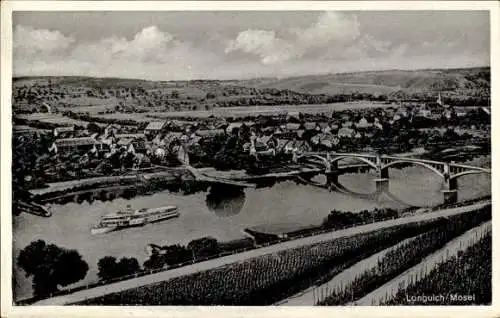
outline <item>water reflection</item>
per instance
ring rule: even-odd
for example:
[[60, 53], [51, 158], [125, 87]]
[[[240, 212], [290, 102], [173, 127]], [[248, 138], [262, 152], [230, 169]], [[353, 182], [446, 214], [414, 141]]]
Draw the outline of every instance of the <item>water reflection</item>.
[[200, 192], [206, 192], [209, 187], [209, 184], [201, 182], [191, 181], [184, 181], [181, 183], [152, 183], [146, 186], [143, 184], [133, 184], [125, 186], [117, 186], [100, 189], [95, 189], [83, 190], [76, 193], [71, 193], [63, 194], [55, 198], [41, 199], [41, 203], [53, 203], [61, 205], [72, 203], [82, 204], [83, 202], [87, 202], [91, 204], [95, 201], [102, 201], [100, 202], [113, 201], [120, 198], [128, 200], [132, 199], [138, 196], [146, 196], [155, 194], [160, 192], [167, 191], [171, 193], [179, 193], [184, 195], [188, 195]]
[[[70, 203], [76, 203], [81, 204], [85, 202], [91, 204], [95, 201], [113, 201], [120, 198], [130, 200], [138, 196], [152, 195], [166, 190], [170, 192], [185, 195], [208, 191], [205, 202], [208, 209], [220, 217], [227, 217], [236, 215], [240, 213], [244, 205], [246, 198], [244, 188], [235, 186], [215, 184], [211, 185], [205, 184], [193, 184], [174, 187], [173, 186], [148, 188], [134, 186], [83, 191], [76, 194], [69, 194], [44, 203], [54, 203], [60, 205], [64, 205]], [[367, 192], [361, 192], [344, 185], [342, 181], [336, 181], [329, 190], [355, 198], [373, 201], [378, 201], [381, 196], [374, 190]], [[319, 188], [327, 188], [323, 180], [320, 175], [310, 180], [304, 179], [297, 180], [298, 183], [309, 184]], [[394, 193], [387, 191], [383, 197], [385, 199], [406, 207], [412, 206], [412, 204], [407, 203], [402, 200]], [[275, 182], [268, 184], [260, 183], [258, 188], [271, 188], [275, 186]]]
[[232, 186], [216, 185], [210, 186], [210, 188], [208, 193], [206, 197], [206, 204], [209, 210], [215, 213], [219, 217], [228, 217], [236, 215], [240, 213], [244, 205], [246, 197], [245, 196], [244, 188]]

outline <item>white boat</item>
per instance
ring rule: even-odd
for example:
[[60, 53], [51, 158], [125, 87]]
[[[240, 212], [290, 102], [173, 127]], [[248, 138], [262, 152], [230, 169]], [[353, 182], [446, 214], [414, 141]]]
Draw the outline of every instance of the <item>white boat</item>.
[[167, 206], [156, 208], [146, 208], [138, 210], [133, 210], [128, 205], [126, 210], [108, 214], [102, 217], [97, 225], [91, 229], [91, 234], [102, 234], [124, 228], [138, 226], [142, 226], [149, 223], [156, 222], [180, 216], [177, 206]]

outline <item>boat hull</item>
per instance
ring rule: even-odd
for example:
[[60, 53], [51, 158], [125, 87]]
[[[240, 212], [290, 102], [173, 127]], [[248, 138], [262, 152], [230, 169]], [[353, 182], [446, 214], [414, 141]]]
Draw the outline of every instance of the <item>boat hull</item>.
[[173, 211], [164, 215], [152, 217], [153, 216], [147, 216], [130, 221], [129, 225], [111, 226], [101, 226], [103, 227], [98, 226], [91, 229], [91, 234], [94, 235], [103, 234], [111, 232], [128, 228], [137, 227], [143, 226], [150, 223], [155, 223], [163, 221], [174, 218], [179, 217], [180, 213], [177, 211]]
[[91, 235], [96, 235], [108, 233], [114, 231], [118, 229], [118, 227], [96, 227], [91, 229]]

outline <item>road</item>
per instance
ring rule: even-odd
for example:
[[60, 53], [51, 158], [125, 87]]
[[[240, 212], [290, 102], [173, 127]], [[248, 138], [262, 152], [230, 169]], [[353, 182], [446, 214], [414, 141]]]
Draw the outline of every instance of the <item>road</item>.
[[464, 251], [470, 246], [477, 242], [481, 235], [487, 231], [491, 230], [492, 221], [489, 221], [468, 231], [462, 235], [447, 243], [443, 248], [428, 256], [420, 263], [413, 267], [364, 297], [347, 305], [356, 305], [365, 306], [378, 305], [386, 299], [390, 298], [398, 292], [400, 286], [408, 287], [410, 280], [416, 281], [427, 275], [434, 269], [434, 265], [439, 263], [456, 255], [460, 251]]
[[77, 291], [71, 294], [58, 296], [36, 302], [32, 305], [60, 305], [76, 303], [87, 299], [99, 297], [108, 294], [122, 291], [171, 279], [180, 276], [192, 274], [201, 271], [207, 270], [256, 257], [289, 249], [323, 242], [343, 237], [359, 234], [403, 224], [449, 216], [463, 213], [481, 208], [491, 204], [490, 200], [467, 206], [442, 210], [435, 212], [368, 224], [352, 228], [345, 229], [302, 238], [236, 254], [231, 255], [194, 264], [145, 276], [135, 278], [89, 289]]

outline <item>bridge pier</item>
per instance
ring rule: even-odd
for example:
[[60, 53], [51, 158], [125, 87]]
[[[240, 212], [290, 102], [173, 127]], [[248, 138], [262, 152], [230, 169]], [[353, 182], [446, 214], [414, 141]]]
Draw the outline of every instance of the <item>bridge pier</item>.
[[445, 178], [442, 191], [444, 199], [444, 203], [451, 204], [456, 203], [458, 200], [458, 188], [457, 179], [455, 178], [453, 179]]
[[374, 180], [376, 184], [376, 193], [379, 194], [390, 191], [389, 190], [389, 169], [387, 168], [382, 168], [382, 163], [379, 156], [377, 156], [377, 164], [378, 168], [379, 178], [378, 178]]
[[325, 173], [326, 179], [326, 184], [329, 190], [332, 190], [333, 185], [338, 183], [338, 172], [336, 171], [331, 171], [333, 172]]
[[376, 190], [377, 194], [378, 194], [390, 191], [389, 190], [389, 179], [387, 178], [379, 178], [374, 180], [376, 184]]

